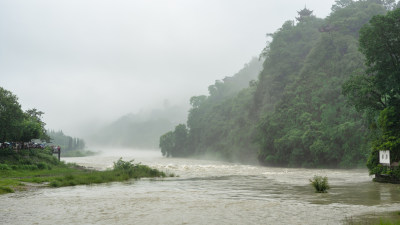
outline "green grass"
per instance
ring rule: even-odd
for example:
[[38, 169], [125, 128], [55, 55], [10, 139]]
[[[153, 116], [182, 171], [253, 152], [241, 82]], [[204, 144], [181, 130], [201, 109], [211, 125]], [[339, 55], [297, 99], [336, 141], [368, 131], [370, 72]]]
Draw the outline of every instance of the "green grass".
[[384, 218], [376, 218], [372, 219], [370, 218], [368, 219], [355, 221], [351, 220], [345, 221], [345, 223], [343, 224], [350, 225], [400, 225], [400, 219]]
[[0, 187], [0, 194], [14, 193], [14, 190], [9, 187]]
[[86, 185], [104, 183], [108, 182], [125, 181], [131, 179], [137, 179], [145, 177], [166, 177], [166, 174], [157, 170], [144, 165], [140, 165], [132, 169], [126, 170], [121, 170], [115, 169], [103, 171], [89, 171], [81, 173], [72, 173], [66, 174], [62, 176], [53, 177], [50, 179], [45, 180], [51, 184], [48, 184], [52, 187], [73, 186], [78, 185]]
[[387, 219], [380, 219], [379, 224], [380, 225], [400, 225], [400, 220], [394, 221]]
[[[95, 184], [119, 181], [125, 181], [131, 179], [137, 179], [145, 177], [166, 177], [167, 175], [163, 172], [149, 167], [145, 165], [135, 164], [131, 161], [124, 161], [121, 159], [114, 163], [114, 168], [109, 170], [103, 171], [90, 170], [74, 164], [67, 164], [63, 162], [59, 162], [50, 152], [39, 150], [30, 150], [25, 152], [5, 154], [4, 151], [0, 161], [1, 166], [0, 173], [0, 194], [12, 193], [16, 190], [20, 190], [29, 189], [31, 183], [42, 184], [42, 186], [58, 187]], [[168, 176], [174, 176], [172, 173]]]
[[343, 224], [350, 225], [400, 225], [400, 211], [396, 211], [394, 212], [387, 212], [381, 213], [378, 215], [365, 215], [358, 217], [354, 218], [350, 217], [351, 218], [346, 218], [343, 222]]

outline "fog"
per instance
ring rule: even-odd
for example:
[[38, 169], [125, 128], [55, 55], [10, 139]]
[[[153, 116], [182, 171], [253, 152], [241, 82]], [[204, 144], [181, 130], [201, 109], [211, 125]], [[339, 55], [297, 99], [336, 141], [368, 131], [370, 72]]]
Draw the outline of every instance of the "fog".
[[36, 108], [44, 112], [43, 120], [47, 123], [47, 129], [62, 130], [71, 136], [84, 136], [99, 127], [127, 114], [162, 107], [166, 99], [172, 104], [187, 107], [191, 96], [207, 93], [207, 87], [216, 80], [235, 73], [254, 56], [258, 56], [267, 43], [266, 34], [274, 32], [287, 20], [293, 20], [299, 10], [305, 6], [314, 11], [314, 15], [322, 18], [328, 15], [334, 0], [325, 1], [317, 0], [299, 1], [231, 0], [203, 1], [166, 0], [147, 1], [143, 0], [129, 1], [114, 0], [110, 1], [32, 0], [2, 0], [0, 6], [0, 85], [18, 96], [23, 109]]

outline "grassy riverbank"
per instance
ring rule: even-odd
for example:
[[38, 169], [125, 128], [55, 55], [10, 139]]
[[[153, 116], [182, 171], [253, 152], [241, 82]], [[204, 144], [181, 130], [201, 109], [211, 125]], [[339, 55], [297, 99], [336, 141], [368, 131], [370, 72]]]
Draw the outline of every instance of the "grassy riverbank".
[[346, 218], [343, 222], [343, 224], [348, 225], [400, 225], [400, 211], [395, 211], [391, 212], [387, 212], [370, 214], [361, 215], [357, 217], [352, 218], [354, 217]]
[[0, 152], [0, 194], [10, 193], [39, 187], [56, 187], [80, 185], [86, 184], [86, 185], [110, 182], [119, 181], [125, 181], [131, 179], [136, 179], [144, 177], [166, 177], [167, 175], [163, 172], [149, 167], [145, 165], [136, 164], [131, 161], [124, 161], [121, 159], [114, 163], [113, 169], [102, 171], [91, 170], [74, 164], [67, 164], [63, 162], [59, 162], [52, 154], [50, 149], [38, 149], [22, 150], [17, 153], [13, 151], [1, 149]]

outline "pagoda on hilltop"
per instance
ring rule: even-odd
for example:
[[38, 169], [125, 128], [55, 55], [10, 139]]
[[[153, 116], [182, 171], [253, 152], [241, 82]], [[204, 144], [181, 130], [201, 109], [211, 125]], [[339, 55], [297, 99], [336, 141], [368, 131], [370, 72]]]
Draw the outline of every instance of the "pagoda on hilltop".
[[296, 17], [296, 20], [299, 22], [301, 22], [312, 16], [313, 11], [306, 8], [306, 7], [305, 5], [304, 9], [300, 10], [302, 11], [297, 11], [299, 16], [300, 17]]

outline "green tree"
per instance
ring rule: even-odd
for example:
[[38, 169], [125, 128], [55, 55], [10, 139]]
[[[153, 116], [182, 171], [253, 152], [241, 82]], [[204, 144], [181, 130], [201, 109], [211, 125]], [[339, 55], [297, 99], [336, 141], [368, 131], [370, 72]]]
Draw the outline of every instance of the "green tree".
[[194, 96], [190, 98], [190, 103], [193, 108], [197, 108], [201, 106], [200, 105], [207, 99], [207, 96], [203, 95], [199, 96]]
[[400, 31], [400, 8], [393, 11], [389, 11], [386, 15], [378, 15], [373, 17], [360, 31], [360, 51], [365, 55], [365, 63], [367, 68], [363, 74], [352, 77], [343, 87], [343, 92], [348, 98], [349, 102], [359, 110], [368, 112], [370, 116], [370, 128], [375, 129], [378, 134], [376, 139], [373, 142], [373, 148], [367, 164], [371, 173], [379, 173], [383, 171], [378, 164], [378, 154], [379, 150], [390, 150], [392, 162], [400, 160], [400, 74], [400, 41], [399, 37]]
[[174, 132], [175, 147], [173, 155], [178, 156], [187, 156], [188, 152], [187, 141], [188, 143], [188, 130], [185, 124], [180, 124], [176, 126]]
[[28, 142], [32, 140], [40, 137], [42, 129], [39, 123], [36, 122], [28, 119], [25, 119], [20, 127], [21, 131], [21, 136], [16, 140], [21, 141]]
[[160, 143], [159, 145], [161, 149], [163, 156], [170, 157], [168, 156], [175, 157], [183, 157], [188, 155], [188, 130], [184, 124], [180, 124], [175, 127], [175, 129], [172, 133], [172, 131], [168, 132], [160, 137]]
[[31, 109], [23, 112], [16, 96], [10, 92], [0, 87], [0, 141], [23, 141], [27, 142], [33, 139], [40, 139], [49, 141], [49, 137], [46, 133], [45, 124], [41, 119], [43, 112], [39, 111], [36, 109]]
[[169, 131], [160, 137], [159, 146], [161, 150], [163, 156], [169, 157], [172, 156], [172, 152], [174, 151], [174, 145], [175, 147], [174, 140], [174, 135], [173, 131]]
[[17, 141], [21, 135], [21, 131], [20, 129], [24, 118], [24, 114], [21, 108], [21, 106], [18, 102], [17, 96], [13, 94], [9, 91], [4, 89], [5, 88], [0, 87], [0, 141]]
[[32, 108], [34, 109], [30, 109], [25, 112], [24, 126], [22, 130], [24, 134], [23, 133], [24, 138], [20, 139], [24, 141], [29, 141], [32, 139], [39, 139], [44, 140], [48, 142], [50, 141], [50, 138], [46, 131], [45, 126], [46, 125], [41, 119], [43, 114], [45, 114], [41, 111], [36, 110], [38, 109]]
[[387, 15], [379, 15], [372, 18], [369, 24], [365, 25], [360, 31], [360, 50], [364, 55], [366, 59], [366, 64], [367, 68], [366, 72], [369, 76], [373, 76], [371, 80], [375, 89], [379, 92], [381, 99], [392, 105], [398, 103], [400, 96], [400, 42], [399, 38], [400, 30], [400, 9], [388, 12]]

